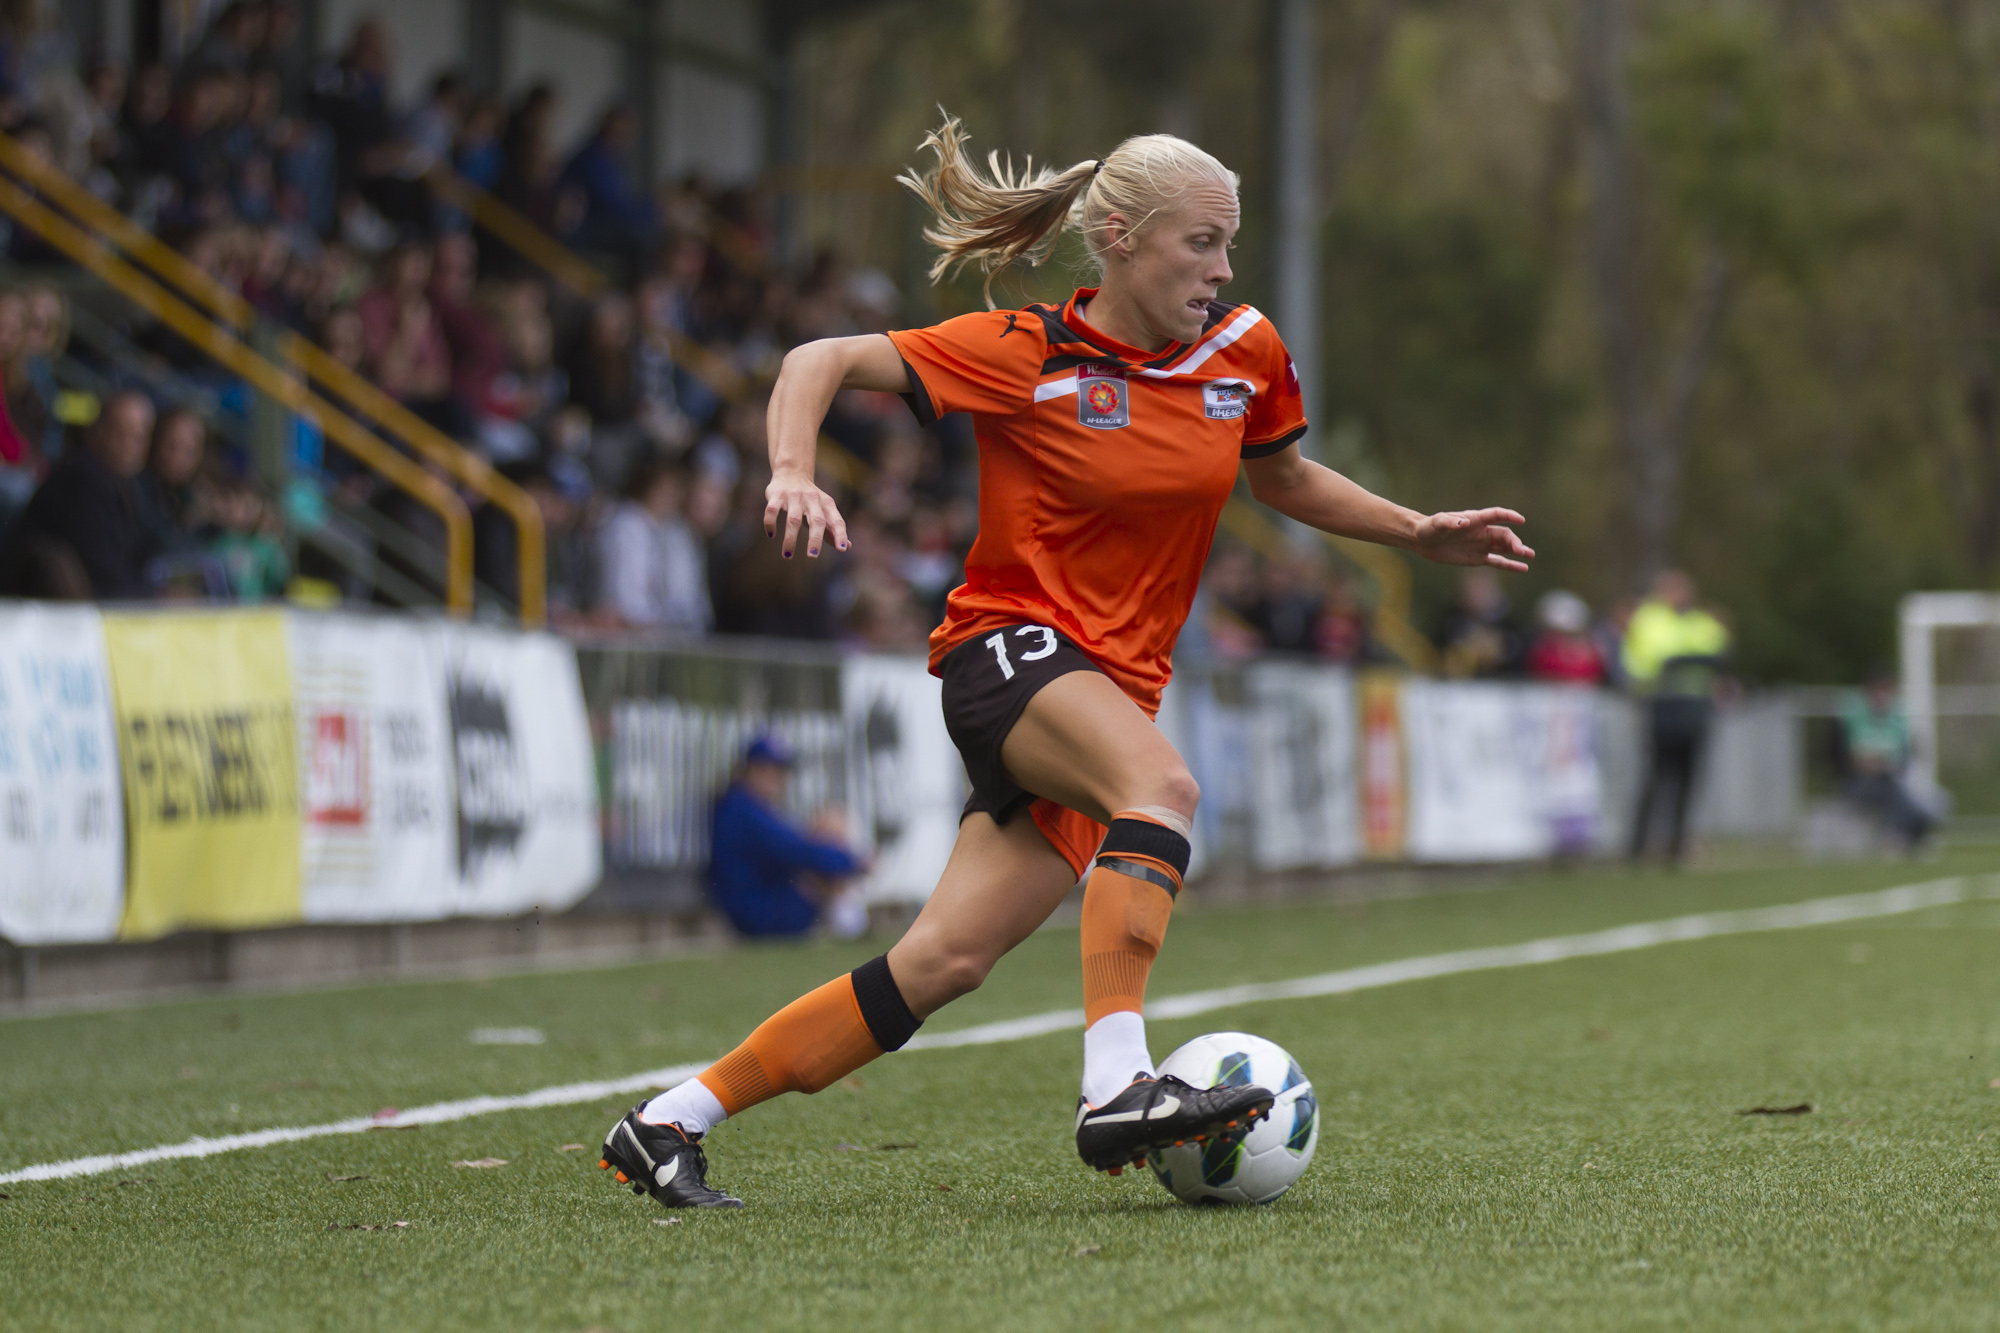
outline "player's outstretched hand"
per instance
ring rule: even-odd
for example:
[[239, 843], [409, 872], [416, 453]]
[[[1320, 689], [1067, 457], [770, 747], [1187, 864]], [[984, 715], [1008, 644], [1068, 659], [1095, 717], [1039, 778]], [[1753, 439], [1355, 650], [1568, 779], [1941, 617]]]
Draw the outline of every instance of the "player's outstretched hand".
[[1507, 508], [1436, 513], [1421, 521], [1414, 548], [1425, 557], [1439, 563], [1455, 565], [1488, 565], [1524, 573], [1535, 552], [1521, 541], [1510, 525], [1525, 524], [1524, 516]]
[[767, 536], [776, 536], [779, 517], [784, 516], [782, 555], [788, 559], [793, 556], [801, 524], [807, 527], [806, 556], [815, 558], [820, 552], [823, 536], [830, 534], [837, 549], [844, 551], [850, 546], [845, 523], [833, 500], [808, 477], [775, 473], [766, 490], [767, 502], [764, 519]]

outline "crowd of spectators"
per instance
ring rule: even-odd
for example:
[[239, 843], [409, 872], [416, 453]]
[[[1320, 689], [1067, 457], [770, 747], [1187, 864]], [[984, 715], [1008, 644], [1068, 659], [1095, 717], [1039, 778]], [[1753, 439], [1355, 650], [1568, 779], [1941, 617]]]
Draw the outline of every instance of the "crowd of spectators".
[[[890, 279], [823, 255], [797, 273], [776, 264], [757, 197], [688, 179], [649, 194], [629, 167], [636, 123], [628, 107], [609, 105], [579, 145], [553, 142], [557, 90], [541, 84], [506, 102], [473, 96], [453, 73], [438, 74], [416, 106], [395, 105], [392, 55], [381, 27], [364, 21], [338, 56], [315, 63], [301, 56], [297, 7], [286, 0], [235, 0], [176, 68], [80, 62], [55, 21], [0, 12], [0, 128], [178, 249], [273, 323], [308, 337], [426, 422], [487, 459], [534, 497], [548, 528], [550, 613], [557, 624], [844, 639], [882, 648], [919, 647], [960, 575], [977, 521], [971, 440], [961, 422], [925, 430], [894, 395], [842, 394], [826, 424], [826, 481], [849, 515], [854, 550], [842, 561], [784, 562], [762, 537], [766, 399], [784, 350], [802, 340], [893, 327], [901, 299]], [[0, 429], [0, 571], [10, 591], [104, 598], [375, 594], [325, 552], [367, 538], [345, 515], [365, 506], [441, 550], [442, 524], [327, 441], [309, 417], [289, 421], [289, 482], [249, 467], [244, 388], [162, 328], [135, 332], [138, 353], [172, 373], [163, 381], [95, 347], [64, 347], [65, 299], [53, 286], [0, 293], [0, 357], [8, 419]], [[484, 231], [426, 180], [440, 166], [490, 192], [615, 278], [609, 290], [584, 299]], [[474, 513], [475, 576], [504, 600], [519, 597], [513, 522], [490, 506]], [[17, 270], [52, 271], [59, 257], [28, 229], [0, 237]], [[106, 496], [87, 521], [40, 491], [74, 489], [82, 473]], [[98, 394], [67, 392], [56, 383], [65, 353], [112, 387]], [[143, 405], [149, 444], [105, 462], [111, 436], [125, 443]], [[201, 389], [191, 412], [163, 384]], [[384, 562], [420, 576], [423, 567], [390, 550]]]

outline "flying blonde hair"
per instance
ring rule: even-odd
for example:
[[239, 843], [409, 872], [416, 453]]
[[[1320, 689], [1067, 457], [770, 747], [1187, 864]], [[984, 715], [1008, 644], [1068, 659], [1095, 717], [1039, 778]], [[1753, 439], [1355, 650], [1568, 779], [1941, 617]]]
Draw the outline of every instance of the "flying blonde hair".
[[1031, 158], [1018, 170], [996, 152], [989, 153], [984, 175], [966, 151], [968, 136], [957, 117], [948, 116], [918, 147], [934, 151], [937, 163], [927, 172], [907, 171], [896, 179], [928, 205], [935, 219], [922, 235], [942, 252], [928, 273], [934, 283], [974, 263], [984, 274], [983, 294], [989, 309], [994, 306], [990, 288], [995, 273], [1019, 260], [1036, 267], [1047, 260], [1065, 230], [1078, 231], [1099, 274], [1109, 245], [1108, 219], [1114, 212], [1135, 220], [1127, 235], [1136, 235], [1158, 214], [1172, 211], [1195, 186], [1214, 182], [1236, 193], [1240, 177], [1198, 146], [1166, 133], [1129, 137], [1102, 160], [1086, 160], [1060, 171], [1046, 166], [1036, 172]]

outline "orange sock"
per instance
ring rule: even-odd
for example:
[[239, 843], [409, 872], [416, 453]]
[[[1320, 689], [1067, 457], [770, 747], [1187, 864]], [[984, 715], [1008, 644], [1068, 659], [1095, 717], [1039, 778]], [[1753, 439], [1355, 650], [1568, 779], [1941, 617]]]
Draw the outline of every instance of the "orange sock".
[[919, 1025], [896, 987], [885, 954], [795, 1000], [765, 1021], [736, 1049], [697, 1076], [731, 1116], [787, 1091], [815, 1092], [891, 1050], [900, 1048]]
[[1093, 1025], [1106, 1014], [1123, 1011], [1141, 1012], [1149, 972], [1163, 941], [1167, 923], [1189, 859], [1189, 844], [1181, 834], [1144, 814], [1126, 810], [1114, 815], [1086, 884], [1081, 927], [1086, 1026]]

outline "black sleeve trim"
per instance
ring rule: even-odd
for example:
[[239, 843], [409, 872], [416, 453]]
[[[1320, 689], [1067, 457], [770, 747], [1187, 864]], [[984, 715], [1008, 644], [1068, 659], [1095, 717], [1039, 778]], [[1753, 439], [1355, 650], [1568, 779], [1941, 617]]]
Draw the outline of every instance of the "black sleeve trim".
[[891, 973], [885, 954], [873, 959], [852, 971], [850, 975], [858, 1007], [873, 1039], [884, 1052], [896, 1051], [904, 1045], [922, 1024], [910, 1010]]
[[899, 353], [911, 386], [911, 391], [900, 395], [911, 408], [920, 424], [927, 428], [937, 425], [939, 417], [926, 387], [917, 371]]
[[1278, 439], [1262, 443], [1245, 445], [1240, 454], [1243, 459], [1257, 459], [1271, 456], [1282, 451], [1305, 436], [1309, 428], [1303, 424]]

